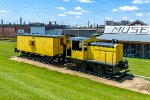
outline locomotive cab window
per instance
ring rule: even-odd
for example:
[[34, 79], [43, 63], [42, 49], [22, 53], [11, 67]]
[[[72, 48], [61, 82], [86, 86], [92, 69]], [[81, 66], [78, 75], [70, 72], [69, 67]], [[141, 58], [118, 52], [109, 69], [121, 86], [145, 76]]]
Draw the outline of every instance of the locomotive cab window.
[[75, 50], [82, 51], [82, 42], [78, 41], [72, 41], [72, 49]]

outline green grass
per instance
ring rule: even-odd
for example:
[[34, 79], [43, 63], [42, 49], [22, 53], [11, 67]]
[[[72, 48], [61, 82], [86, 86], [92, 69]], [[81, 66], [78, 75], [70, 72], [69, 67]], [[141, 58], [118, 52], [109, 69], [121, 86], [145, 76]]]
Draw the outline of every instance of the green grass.
[[150, 96], [148, 95], [142, 94], [135, 92], [110, 86], [99, 83], [86, 79], [66, 74], [62, 74], [54, 71], [50, 71], [46, 69], [42, 68], [40, 68], [30, 65], [13, 61], [10, 61], [9, 58], [14, 55], [17, 55], [12, 51], [14, 51], [15, 43], [9, 42], [0, 41], [0, 99], [4, 100], [11, 99], [19, 100], [26, 99], [30, 99], [41, 100], [45, 99], [66, 100], [66, 99], [71, 100], [132, 100], [149, 100]]
[[128, 58], [130, 70], [131, 70], [131, 73], [140, 75], [148, 77], [150, 77], [150, 60], [148, 59], [142, 59], [132, 58]]

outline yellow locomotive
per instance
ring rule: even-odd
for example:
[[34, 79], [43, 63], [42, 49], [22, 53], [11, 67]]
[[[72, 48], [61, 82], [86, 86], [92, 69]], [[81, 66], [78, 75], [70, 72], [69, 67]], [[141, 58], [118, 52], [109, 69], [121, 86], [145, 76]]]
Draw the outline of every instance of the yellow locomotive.
[[99, 74], [116, 74], [120, 73], [120, 72], [128, 69], [128, 61], [123, 59], [123, 45], [121, 44], [116, 43], [112, 43], [98, 42], [101, 40], [99, 40], [95, 37], [94, 36], [90, 38], [80, 37], [73, 37], [62, 35], [51, 35], [47, 36], [41, 35], [42, 36], [36, 35], [29, 35], [21, 34], [17, 36], [17, 48], [15, 48], [16, 53], [17, 52], [21, 52], [22, 54], [33, 55], [39, 55], [45, 57], [45, 59], [49, 59], [49, 61], [56, 60], [59, 62], [70, 63], [70, 62], [76, 64], [76, 68], [77, 68], [84, 71], [84, 70], [92, 72]]

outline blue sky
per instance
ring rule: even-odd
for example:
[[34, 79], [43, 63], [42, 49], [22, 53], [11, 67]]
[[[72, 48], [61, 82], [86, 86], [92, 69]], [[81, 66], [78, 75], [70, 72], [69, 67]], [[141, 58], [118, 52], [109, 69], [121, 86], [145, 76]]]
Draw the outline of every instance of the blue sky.
[[138, 19], [150, 24], [150, 0], [0, 0], [0, 19], [4, 19], [4, 22], [7, 23], [11, 22], [14, 23], [19, 23], [19, 18], [21, 17], [27, 22], [43, 22], [47, 23], [50, 21], [55, 21], [55, 20], [59, 23], [64, 22], [64, 24], [77, 25], [87, 25], [88, 19], [92, 25], [95, 21], [96, 24], [104, 24], [104, 20], [115, 20], [113, 21], [128, 20], [132, 21]]

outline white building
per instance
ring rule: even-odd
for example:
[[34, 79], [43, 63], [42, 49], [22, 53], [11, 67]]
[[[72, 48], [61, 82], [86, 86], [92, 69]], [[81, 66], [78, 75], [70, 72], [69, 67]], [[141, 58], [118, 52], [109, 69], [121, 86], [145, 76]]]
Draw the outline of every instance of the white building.
[[62, 29], [52, 29], [50, 30], [46, 30], [46, 35], [62, 35]]
[[30, 26], [30, 34], [35, 35], [45, 35], [45, 26]]

